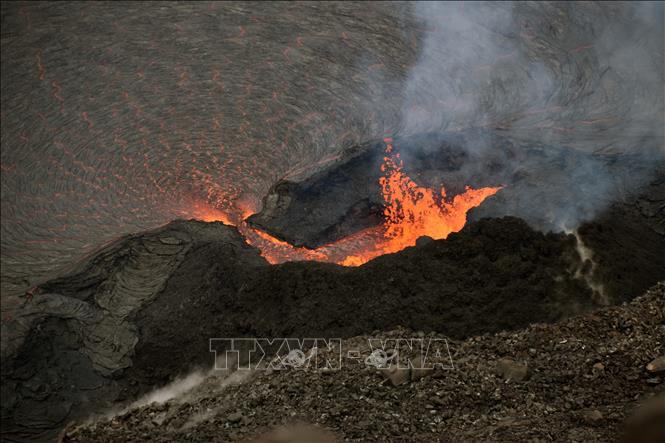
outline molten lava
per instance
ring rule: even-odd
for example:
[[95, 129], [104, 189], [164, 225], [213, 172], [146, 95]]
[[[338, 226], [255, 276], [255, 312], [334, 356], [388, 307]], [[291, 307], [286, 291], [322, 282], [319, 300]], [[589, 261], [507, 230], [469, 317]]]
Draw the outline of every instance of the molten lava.
[[402, 162], [399, 153], [393, 153], [392, 140], [386, 139], [386, 155], [382, 169], [385, 174], [380, 180], [383, 196], [386, 203], [384, 211], [385, 221], [385, 236], [389, 241], [384, 247], [384, 253], [396, 252], [414, 244], [419, 237], [428, 236], [434, 239], [444, 239], [452, 232], [456, 232], [462, 229], [466, 222], [466, 215], [469, 210], [481, 204], [484, 200], [498, 191], [500, 187], [493, 188], [489, 187], [475, 190], [467, 186], [464, 193], [456, 196], [450, 201], [446, 201], [446, 192], [443, 186], [438, 196], [432, 189], [419, 186], [404, 174]]
[[[402, 161], [399, 154], [394, 152], [391, 138], [385, 138], [386, 154], [381, 170], [384, 174], [379, 181], [385, 203], [384, 212], [385, 222], [380, 226], [366, 229], [316, 249], [295, 247], [264, 232], [249, 226], [245, 220], [252, 213], [244, 213], [239, 222], [233, 223], [249, 244], [259, 249], [263, 257], [272, 264], [301, 260], [331, 262], [346, 266], [359, 266], [380, 255], [396, 252], [415, 245], [418, 238], [428, 236], [434, 239], [445, 239], [451, 233], [460, 231], [465, 226], [467, 211], [478, 206], [487, 198], [499, 191], [502, 187], [489, 187], [474, 189], [467, 186], [464, 193], [449, 199], [443, 186], [438, 193], [432, 189], [419, 186], [404, 173]], [[222, 214], [216, 219], [228, 224], [233, 218]], [[211, 214], [206, 212], [204, 221], [211, 221]]]

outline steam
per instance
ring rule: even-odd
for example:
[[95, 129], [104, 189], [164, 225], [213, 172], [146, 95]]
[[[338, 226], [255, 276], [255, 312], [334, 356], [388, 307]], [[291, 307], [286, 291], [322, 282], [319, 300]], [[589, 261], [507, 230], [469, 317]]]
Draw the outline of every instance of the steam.
[[[100, 418], [111, 419], [120, 415], [154, 404], [163, 404], [169, 402], [181, 403], [190, 402], [194, 405], [190, 416], [181, 427], [182, 431], [214, 417], [220, 412], [220, 407], [210, 408], [198, 404], [198, 400], [205, 397], [219, 396], [223, 395], [223, 391], [230, 385], [241, 384], [249, 380], [255, 375], [255, 371], [245, 371], [210, 369], [206, 371], [196, 370], [146, 394], [137, 400], [122, 407], [109, 410], [99, 416], [95, 415], [89, 417], [86, 423], [93, 423]], [[168, 418], [173, 411], [178, 409], [167, 409], [157, 415], [153, 420], [161, 422]]]
[[179, 397], [197, 387], [205, 380], [207, 375], [200, 371], [196, 371], [182, 378], [176, 380], [163, 387], [149, 393], [130, 405], [129, 409], [137, 408], [154, 403], [161, 404], [175, 398]]
[[[488, 130], [465, 148], [477, 163], [503, 155], [491, 150], [496, 132], [515, 142], [542, 149], [548, 175], [518, 189], [492, 215], [511, 214], [525, 218], [537, 227], [562, 230], [575, 229], [581, 222], [591, 219], [611, 203], [649, 181], [665, 163], [664, 104], [664, 8], [661, 2], [612, 4], [578, 3], [481, 3], [423, 2], [414, 4], [412, 12], [423, 27], [417, 64], [410, 69], [404, 89], [399, 135], [436, 131], [458, 131], [472, 128]], [[556, 199], [543, 199], [543, 189], [555, 184], [568, 192]], [[561, 148], [573, 153], [568, 160], [561, 160]], [[517, 171], [520, 165], [513, 163], [510, 168]]]
[[424, 2], [415, 4], [414, 13], [424, 24], [424, 37], [418, 62], [411, 70], [405, 88], [405, 95], [401, 113], [401, 133], [405, 134], [456, 129], [483, 125], [488, 118], [487, 110], [483, 109], [483, 99], [488, 93], [487, 88], [493, 66], [514, 50], [508, 41], [497, 39], [511, 28], [512, 20], [511, 9], [501, 4], [480, 4]]
[[577, 252], [582, 262], [580, 268], [576, 270], [576, 278], [583, 278], [593, 292], [596, 303], [606, 306], [610, 305], [609, 297], [606, 292], [603, 284], [595, 280], [593, 276], [597, 264], [594, 259], [594, 253], [589, 247], [585, 245], [581, 237], [577, 231], [568, 231], [567, 234], [572, 234], [576, 240], [576, 246]]

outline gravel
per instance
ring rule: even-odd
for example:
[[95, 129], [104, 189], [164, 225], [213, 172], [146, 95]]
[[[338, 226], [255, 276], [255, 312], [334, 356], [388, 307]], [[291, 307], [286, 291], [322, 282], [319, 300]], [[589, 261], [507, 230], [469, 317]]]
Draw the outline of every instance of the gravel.
[[[447, 338], [439, 335], [400, 329], [351, 338], [342, 342], [342, 364], [340, 370], [324, 371], [313, 369], [259, 370], [234, 373], [235, 382], [220, 372], [213, 372], [204, 383], [182, 397], [130, 410], [121, 415], [81, 425], [72, 425], [62, 437], [67, 442], [141, 441], [149, 437], [151, 441], [230, 441], [251, 439], [281, 427], [307, 423], [332, 434], [340, 441], [615, 441], [624, 431], [624, 423], [638, 406], [656, 402], [655, 397], [665, 395], [663, 382], [654, 383], [646, 366], [665, 355], [665, 282], [661, 282], [630, 303], [571, 318], [555, 324], [535, 324], [521, 331], [479, 335], [462, 341], [447, 339], [454, 369], [437, 369], [425, 376], [394, 387], [376, 368], [369, 368], [362, 359], [347, 358], [349, 350], [369, 354], [368, 337], [387, 339], [402, 337]], [[501, 367], [528, 367], [529, 377], [519, 380], [501, 375]], [[277, 440], [272, 433], [264, 441], [300, 441], [292, 439]], [[157, 415], [164, 416], [159, 427], [151, 418]], [[639, 425], [641, 433], [649, 428]], [[636, 432], [634, 424], [628, 431]]]

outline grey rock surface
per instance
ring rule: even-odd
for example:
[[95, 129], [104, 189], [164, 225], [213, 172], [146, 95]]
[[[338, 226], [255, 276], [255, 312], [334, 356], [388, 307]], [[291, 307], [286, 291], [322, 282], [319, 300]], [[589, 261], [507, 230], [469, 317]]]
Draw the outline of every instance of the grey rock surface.
[[11, 320], [3, 323], [2, 345], [2, 402], [3, 432], [7, 431], [6, 438], [46, 438], [66, 420], [108, 408], [121, 397], [124, 384], [123, 371], [132, 366], [136, 346], [141, 337], [141, 326], [135, 319], [137, 312], [154, 301], [174, 271], [192, 248], [216, 242], [230, 244], [237, 250], [237, 259], [261, 265], [266, 264], [256, 251], [247, 246], [235, 229], [219, 223], [186, 222], [177, 221], [145, 234], [127, 236], [102, 249], [89, 260], [79, 263], [71, 273], [46, 283], [25, 300], [21, 308], [14, 311]]

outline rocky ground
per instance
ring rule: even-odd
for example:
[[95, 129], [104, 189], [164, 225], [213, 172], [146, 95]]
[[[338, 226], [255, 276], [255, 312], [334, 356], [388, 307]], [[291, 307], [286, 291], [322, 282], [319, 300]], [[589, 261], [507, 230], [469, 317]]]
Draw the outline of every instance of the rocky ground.
[[27, 291], [20, 306], [2, 319], [2, 437], [8, 441], [49, 440], [71, 420], [80, 421], [93, 413], [118, 408], [198, 368], [209, 368], [213, 360], [208, 339], [214, 337], [352, 337], [375, 330], [388, 331], [399, 326], [462, 340], [472, 336], [521, 329], [535, 322], [554, 322], [601, 306], [629, 301], [665, 277], [662, 192], [663, 180], [655, 180], [637, 197], [613, 204], [608, 210], [573, 234], [538, 232], [516, 217], [480, 219], [444, 240], [420, 239], [415, 247], [380, 257], [360, 267], [348, 268], [328, 263], [298, 262], [270, 265], [231, 225], [178, 220], [155, 230], [122, 238], [71, 267], [70, 272]]
[[[649, 430], [663, 431], [658, 419], [665, 415], [665, 411], [654, 409], [653, 402], [663, 402], [664, 389], [663, 378], [665, 347], [665, 283], [659, 283], [633, 302], [568, 319], [555, 324], [535, 324], [521, 331], [481, 335], [462, 340], [454, 340], [440, 335], [402, 329], [351, 338], [342, 342], [341, 370], [300, 369], [238, 371], [231, 375], [215, 370], [190, 391], [167, 401], [128, 409], [117, 415], [84, 424], [73, 424], [61, 435], [65, 442], [156, 441], [243, 441], [256, 438], [276, 427], [307, 423], [325, 431], [315, 433], [312, 441], [447, 441], [616, 441], [626, 432], [632, 432], [625, 441], [643, 441]], [[356, 350], [362, 355], [370, 355], [369, 338], [391, 339], [397, 337], [447, 338], [454, 368], [427, 371], [399, 370], [391, 373], [368, 366], [364, 360], [348, 357]], [[260, 441], [304, 441], [281, 439], [270, 433]]]
[[[73, 266], [67, 275], [48, 281], [25, 294], [22, 305], [2, 322], [2, 399], [3, 439], [49, 439], [68, 422], [123, 405], [196, 369], [212, 366], [209, 337], [354, 337], [374, 330], [387, 331], [400, 326], [461, 340], [471, 336], [523, 328], [534, 322], [552, 322], [596, 308], [606, 302], [617, 304], [630, 300], [665, 277], [665, 237], [657, 230], [663, 217], [659, 182], [649, 186], [650, 192], [629, 204], [616, 204], [604, 215], [579, 230], [581, 239], [593, 246], [592, 262], [580, 255], [580, 244], [574, 235], [537, 232], [521, 219], [511, 217], [481, 219], [443, 240], [421, 239], [415, 247], [380, 257], [360, 267], [348, 268], [328, 263], [298, 262], [271, 265], [229, 225], [178, 220], [154, 231], [128, 236], [103, 248], [88, 259]], [[604, 295], [590, 288], [600, 282]], [[643, 209], [656, 208], [649, 218]]]
[[374, 330], [389, 330], [400, 325], [460, 338], [481, 333], [521, 328], [535, 321], [551, 322], [595, 306], [593, 294], [578, 271], [582, 266], [573, 235], [541, 234], [517, 218], [507, 218], [476, 221], [446, 240], [425, 241], [400, 253], [382, 256], [361, 267], [349, 268], [319, 262], [297, 262], [271, 266], [243, 241], [234, 228], [219, 223], [175, 222], [151, 232], [126, 238], [107, 247], [68, 275], [46, 283], [25, 296], [24, 306], [3, 324], [2, 409], [3, 431], [7, 437], [47, 433], [71, 420], [127, 402], [198, 367], [211, 367], [210, 337], [350, 337]]

